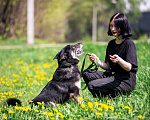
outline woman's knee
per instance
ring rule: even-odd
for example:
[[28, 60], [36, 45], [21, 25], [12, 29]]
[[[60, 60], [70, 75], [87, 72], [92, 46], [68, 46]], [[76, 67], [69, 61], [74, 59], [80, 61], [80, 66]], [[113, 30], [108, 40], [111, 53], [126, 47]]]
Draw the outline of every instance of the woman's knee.
[[88, 88], [90, 91], [93, 90], [93, 85], [90, 83], [92, 82], [88, 83]]

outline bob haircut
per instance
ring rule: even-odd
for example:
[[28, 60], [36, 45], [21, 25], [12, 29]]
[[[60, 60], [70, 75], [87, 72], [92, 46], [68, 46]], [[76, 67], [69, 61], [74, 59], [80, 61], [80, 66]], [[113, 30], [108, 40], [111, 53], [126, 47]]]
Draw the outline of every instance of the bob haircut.
[[117, 36], [121, 36], [123, 39], [128, 37], [132, 36], [131, 30], [129, 25], [128, 22], [127, 17], [122, 13], [117, 13], [113, 15], [110, 19], [108, 30], [108, 34], [109, 36], [113, 36], [112, 32], [111, 34], [110, 26], [110, 22], [114, 19], [115, 26], [120, 30], [117, 34], [119, 35]]

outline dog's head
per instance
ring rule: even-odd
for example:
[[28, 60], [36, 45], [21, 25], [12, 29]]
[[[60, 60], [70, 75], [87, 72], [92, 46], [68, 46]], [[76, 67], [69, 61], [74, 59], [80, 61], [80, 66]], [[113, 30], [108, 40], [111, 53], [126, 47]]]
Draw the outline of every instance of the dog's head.
[[82, 50], [83, 45], [81, 41], [80, 43], [78, 43], [74, 45], [69, 45], [65, 46], [59, 53], [58, 51], [57, 55], [53, 58], [58, 60], [58, 64], [62, 63], [65, 64], [65, 63], [68, 64], [68, 63], [71, 64], [77, 64], [79, 61], [78, 56], [82, 54], [84, 51], [85, 50]]

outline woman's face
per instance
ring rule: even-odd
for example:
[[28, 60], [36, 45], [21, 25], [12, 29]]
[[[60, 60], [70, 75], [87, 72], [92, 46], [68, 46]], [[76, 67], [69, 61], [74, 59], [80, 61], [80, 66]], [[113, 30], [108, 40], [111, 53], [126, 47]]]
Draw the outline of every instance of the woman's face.
[[114, 18], [110, 23], [110, 28], [112, 35], [116, 37], [117, 36], [118, 36], [117, 32], [118, 34], [118, 29], [115, 25]]

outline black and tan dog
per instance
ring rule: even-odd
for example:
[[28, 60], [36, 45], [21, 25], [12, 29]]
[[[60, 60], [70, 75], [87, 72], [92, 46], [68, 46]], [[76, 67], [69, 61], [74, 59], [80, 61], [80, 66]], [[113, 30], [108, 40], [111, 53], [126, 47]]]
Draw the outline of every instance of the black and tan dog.
[[[82, 46], [83, 46], [82, 43], [78, 43], [74, 45], [69, 45], [65, 46], [59, 53], [58, 51], [57, 55], [53, 58], [58, 60], [58, 67], [55, 72], [53, 76], [53, 79], [49, 82], [47, 84], [43, 89], [39, 95], [32, 100], [35, 105], [39, 104], [36, 102], [43, 102], [47, 105], [55, 105], [55, 103], [63, 103], [67, 101], [71, 98], [72, 98], [78, 102], [82, 102], [77, 99], [80, 95], [81, 83], [81, 78], [79, 69], [77, 65], [79, 61], [78, 56], [82, 54], [83, 53]], [[15, 106], [14, 102], [19, 103], [14, 99], [8, 99], [7, 102], [8, 105], [12, 105], [12, 102]]]

